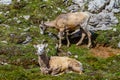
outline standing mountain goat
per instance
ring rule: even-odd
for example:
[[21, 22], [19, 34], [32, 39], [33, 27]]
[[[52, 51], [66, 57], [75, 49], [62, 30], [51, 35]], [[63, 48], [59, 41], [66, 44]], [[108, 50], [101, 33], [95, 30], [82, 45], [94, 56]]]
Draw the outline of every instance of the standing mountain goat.
[[88, 47], [92, 46], [91, 45], [91, 34], [88, 29], [88, 24], [90, 17], [89, 13], [87, 12], [75, 12], [73, 13], [68, 13], [59, 15], [55, 20], [49, 22], [41, 23], [40, 26], [41, 34], [45, 34], [44, 33], [47, 27], [51, 27], [55, 28], [59, 31], [58, 35], [59, 39], [59, 48], [61, 47], [62, 43], [62, 38], [65, 32], [66, 32], [67, 46], [71, 45], [70, 44], [68, 37], [68, 33], [70, 32], [74, 32], [76, 29], [80, 29], [81, 33], [82, 31], [82, 36], [81, 38], [76, 45], [80, 45], [81, 44], [83, 40], [87, 33], [88, 39]]
[[39, 63], [41, 72], [44, 74], [58, 75], [58, 74], [67, 72], [71, 71], [76, 72], [80, 74], [82, 73], [83, 67], [82, 69], [82, 64], [78, 61], [74, 59], [67, 57], [62, 57], [54, 56], [48, 57], [45, 51], [45, 49], [47, 46], [47, 44], [37, 44], [39, 45], [34, 45], [35, 48], [37, 48], [38, 61]]

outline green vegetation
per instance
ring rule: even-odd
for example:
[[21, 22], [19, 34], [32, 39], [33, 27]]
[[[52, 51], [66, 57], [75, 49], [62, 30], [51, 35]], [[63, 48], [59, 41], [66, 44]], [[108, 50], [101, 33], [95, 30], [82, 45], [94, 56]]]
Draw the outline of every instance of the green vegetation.
[[[104, 45], [105, 46], [110, 46], [114, 48], [117, 48], [118, 46], [118, 42], [120, 42], [120, 23], [119, 23], [115, 26], [114, 27], [112, 30], [105, 31], [101, 31], [97, 32], [99, 34], [96, 40], [97, 43], [100, 44]], [[120, 22], [120, 14], [119, 14], [115, 16], [119, 17], [118, 18]], [[102, 33], [102, 34], [101, 35], [101, 33]]]
[[[35, 44], [42, 43], [40, 42], [44, 39], [48, 41], [50, 51], [48, 52], [48, 56], [55, 55], [56, 50], [55, 49], [55, 44], [57, 41], [56, 39], [52, 39], [51, 37], [46, 34], [47, 35], [42, 35], [41, 36], [40, 31], [38, 26], [42, 20], [51, 20], [61, 13], [68, 12], [65, 8], [67, 5], [63, 4], [63, 0], [27, 0], [29, 1], [24, 0], [20, 0], [20, 2], [17, 2], [17, 0], [13, 0], [12, 4], [8, 6], [0, 5], [0, 12], [4, 12], [0, 14], [0, 80], [119, 80], [120, 78], [120, 55], [116, 55], [105, 59], [100, 57], [97, 57], [93, 56], [90, 50], [86, 48], [84, 48], [80, 46], [79, 47], [74, 44], [70, 45], [72, 46], [68, 48], [67, 47], [63, 45], [62, 49], [65, 51], [69, 51], [73, 53], [71, 57], [73, 57], [76, 55], [78, 55], [77, 61], [78, 60], [83, 63], [84, 70], [85, 70], [84, 74], [80, 75], [75, 73], [71, 73], [65, 74], [59, 76], [55, 76], [45, 75], [41, 74], [37, 60], [37, 56], [35, 54], [35, 50], [33, 46]], [[119, 42], [120, 38], [120, 23], [114, 27], [118, 31], [109, 30], [111, 31], [101, 31], [97, 32], [98, 35], [94, 43], [99, 44], [103, 46], [110, 46], [114, 48], [117, 48], [117, 43]], [[29, 36], [33, 39], [27, 44], [23, 44], [23, 43], [26, 39], [27, 36]], [[48, 29], [48, 31], [50, 31], [56, 34], [57, 31], [54, 29]], [[120, 22], [120, 14], [116, 14], [116, 15], [119, 19]], [[28, 16], [29, 18], [30, 19], [25, 19], [24, 16]], [[3, 61], [4, 65], [1, 63]], [[70, 0], [69, 5], [70, 4], [71, 0]]]

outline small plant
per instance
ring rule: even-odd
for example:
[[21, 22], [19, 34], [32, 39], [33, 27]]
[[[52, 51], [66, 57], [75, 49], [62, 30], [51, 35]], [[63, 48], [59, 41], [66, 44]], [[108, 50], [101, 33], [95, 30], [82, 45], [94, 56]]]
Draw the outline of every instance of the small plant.
[[[98, 32], [98, 36], [96, 40], [96, 41], [98, 44], [102, 44], [104, 46], [110, 46], [114, 48], [115, 48], [119, 47], [117, 46], [119, 42], [120, 38], [120, 33], [119, 35], [120, 31], [120, 28], [118, 24], [117, 26], [115, 26], [112, 30], [106, 31], [102, 31]], [[115, 28], [116, 31], [114, 31]]]

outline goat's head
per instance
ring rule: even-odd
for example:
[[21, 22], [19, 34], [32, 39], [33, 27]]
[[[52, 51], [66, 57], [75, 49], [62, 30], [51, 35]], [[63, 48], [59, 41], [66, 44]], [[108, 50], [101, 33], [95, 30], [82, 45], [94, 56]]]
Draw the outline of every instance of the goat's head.
[[40, 29], [40, 33], [43, 34], [44, 34], [47, 27], [42, 20], [40, 26], [39, 24]]
[[41, 55], [45, 53], [45, 50], [48, 45], [49, 44], [43, 43], [45, 44], [38, 44], [33, 46], [37, 49], [37, 53], [35, 54], [40, 55]]

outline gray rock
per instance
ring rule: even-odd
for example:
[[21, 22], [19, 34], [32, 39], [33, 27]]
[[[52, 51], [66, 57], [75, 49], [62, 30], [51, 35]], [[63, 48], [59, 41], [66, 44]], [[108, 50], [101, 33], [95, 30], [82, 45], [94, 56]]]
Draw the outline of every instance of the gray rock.
[[[88, 7], [88, 11], [91, 12], [91, 17], [89, 25], [89, 29], [92, 30], [96, 31], [99, 30], [108, 30], [113, 28], [110, 26], [113, 26], [117, 24], [118, 23], [118, 19], [114, 16], [114, 13], [116, 13], [120, 12], [120, 0], [72, 0], [73, 4], [67, 8], [68, 10], [72, 12], [81, 11], [85, 11], [84, 7], [86, 6]], [[97, 12], [97, 14], [94, 13]]]
[[8, 5], [12, 3], [12, 0], [0, 0], [0, 4]]
[[22, 22], [19, 20], [17, 20], [17, 23], [20, 24]]
[[4, 13], [2, 12], [0, 12], [0, 15]]
[[30, 27], [23, 29], [24, 32], [28, 31], [29, 29], [30, 31]]
[[116, 32], [118, 30], [115, 28], [113, 28], [113, 31]]
[[0, 24], [0, 26], [3, 26], [7, 28], [10, 28], [10, 26], [6, 24]]
[[30, 16], [31, 15], [25, 15], [22, 17], [26, 20], [29, 20]]
[[16, 17], [14, 17], [13, 20], [18, 20], [18, 18]]
[[50, 32], [48, 32], [48, 36], [52, 38], [53, 40], [57, 40], [58, 38], [58, 36]]
[[[90, 12], [99, 12], [102, 11], [104, 9], [107, 10], [111, 12], [111, 11], [116, 13], [120, 12], [120, 0], [72, 0], [73, 4], [71, 6], [73, 6], [74, 5], [74, 10], [78, 10], [77, 7], [79, 7], [79, 9], [80, 11], [84, 11], [85, 10], [85, 6], [87, 6], [88, 7], [88, 11], [90, 11]], [[68, 2], [68, 0], [65, 1]], [[72, 11], [73, 9], [71, 8]], [[88, 4], [86, 5], [86, 4]], [[88, 6], [87, 5], [88, 5]]]
[[0, 65], [8, 65], [8, 63], [1, 61], [0, 60]]
[[7, 44], [8, 42], [4, 40], [5, 41], [1, 41], [1, 43], [3, 43]]
[[108, 6], [107, 5], [105, 9], [111, 12], [115, 12], [116, 13], [120, 12], [120, 0], [110, 0], [110, 2]]
[[75, 12], [80, 10], [80, 7], [79, 6], [75, 4], [76, 5], [72, 5], [66, 8], [68, 9], [68, 10], [72, 12]]
[[118, 48], [120, 48], [120, 41], [118, 44]]
[[[86, 4], [88, 0], [75, 0], [71, 1], [75, 4], [77, 4], [80, 8], [80, 10], [84, 10], [85, 8], [85, 4]], [[91, 0], [89, 0], [89, 1], [90, 1]]]
[[7, 10], [4, 14], [4, 16], [6, 16], [11, 12], [8, 11]]
[[17, 0], [17, 2], [20, 2], [22, 0]]
[[91, 30], [96, 30], [94, 31], [101, 30], [107, 30], [112, 29], [111, 25], [112, 26], [118, 23], [118, 19], [115, 17], [113, 12], [109, 12], [104, 10], [98, 14], [91, 14], [91, 17], [89, 25], [90, 25], [89, 28]]
[[92, 0], [94, 1], [90, 1], [88, 5], [88, 10], [91, 12], [97, 12], [101, 10], [103, 8], [105, 8], [103, 7], [107, 5], [108, 2], [109, 4], [109, 0]]
[[27, 44], [32, 41], [32, 38], [29, 36], [27, 36], [25, 41], [22, 42], [22, 44]]

